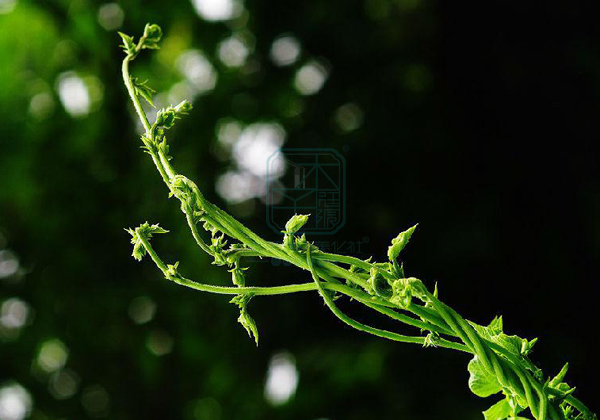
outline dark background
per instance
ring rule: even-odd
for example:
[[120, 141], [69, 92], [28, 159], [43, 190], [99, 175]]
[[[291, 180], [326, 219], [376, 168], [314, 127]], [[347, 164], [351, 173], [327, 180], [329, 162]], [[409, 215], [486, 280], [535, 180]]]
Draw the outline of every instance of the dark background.
[[[259, 200], [229, 206], [215, 191], [215, 180], [234, 164], [216, 143], [218, 120], [228, 116], [245, 124], [275, 120], [288, 132], [285, 147], [330, 147], [342, 152], [347, 164], [347, 224], [338, 234], [339, 240], [364, 241], [362, 252], [382, 260], [392, 237], [414, 223], [421, 224], [404, 254], [408, 272], [430, 285], [439, 280], [440, 298], [470, 319], [483, 324], [503, 313], [506, 332], [540, 338], [532, 358], [550, 375], [570, 361], [569, 383], [578, 387], [576, 395], [597, 412], [597, 401], [592, 389], [599, 366], [592, 345], [597, 339], [597, 280], [600, 269], [600, 181], [597, 132], [600, 98], [600, 32], [596, 9], [576, 2], [561, 5], [504, 3], [498, 6], [416, 0], [245, 2], [243, 16], [228, 22], [204, 22], [188, 1], [121, 1], [125, 19], [119, 30], [139, 36], [146, 21], [160, 23], [171, 46], [143, 55], [132, 70], [162, 93], [182, 78], [174, 68], [175, 56], [187, 49], [200, 49], [219, 74], [215, 89], [194, 100], [195, 110], [170, 133], [174, 163], [213, 199], [267, 238], [277, 239], [265, 224], [265, 205]], [[84, 0], [34, 2], [22, 0], [0, 16], [0, 243], [4, 261], [19, 259], [19, 271], [0, 280], [0, 303], [15, 297], [29, 306], [28, 322], [16, 331], [5, 326], [0, 331], [0, 387], [20, 384], [33, 398], [31, 418], [196, 419], [360, 419], [375, 418], [476, 419], [492, 402], [476, 398], [467, 388], [466, 356], [443, 349], [426, 349], [388, 342], [347, 328], [329, 313], [316, 293], [255, 299], [249, 307], [262, 335], [258, 349], [236, 322], [238, 314], [227, 298], [197, 293], [165, 282], [150, 261], [134, 262], [125, 228], [147, 220], [172, 230], [153, 242], [168, 262], [180, 260], [184, 275], [217, 284], [228, 284], [230, 275], [196, 250], [175, 201], [169, 199], [148, 157], [141, 152], [132, 109], [121, 81], [119, 36], [97, 23], [99, 3]], [[264, 400], [263, 389], [270, 358], [283, 350], [294, 356], [299, 375], [298, 391], [288, 403], [274, 407]], [[71, 70], [101, 92], [86, 114], [75, 118], [61, 104], [56, 87], [61, 74]], [[229, 69], [220, 62], [215, 49], [235, 31], [253, 37], [255, 47], [243, 69]], [[313, 58], [327, 64], [330, 76], [316, 95], [303, 96], [291, 86], [296, 70]], [[250, 284], [280, 284], [310, 280], [305, 272], [256, 263], [249, 272]], [[289, 67], [277, 67], [268, 59], [271, 42], [283, 33], [292, 33], [302, 45], [302, 56]], [[57, 339], [69, 350], [65, 366], [48, 373], [39, 368], [42, 345]], [[362, 109], [362, 125], [346, 132], [334, 121], [337, 108], [350, 102]], [[138, 326], [129, 315], [132, 300], [144, 295], [157, 305], [151, 321]], [[58, 376], [66, 371], [76, 386], [67, 397], [56, 390]], [[374, 324], [388, 326], [386, 321], [346, 303], [349, 312]], [[152, 339], [173, 344], [166, 355], [158, 356], [150, 351]], [[51, 105], [36, 114], [31, 101], [40, 93]]]

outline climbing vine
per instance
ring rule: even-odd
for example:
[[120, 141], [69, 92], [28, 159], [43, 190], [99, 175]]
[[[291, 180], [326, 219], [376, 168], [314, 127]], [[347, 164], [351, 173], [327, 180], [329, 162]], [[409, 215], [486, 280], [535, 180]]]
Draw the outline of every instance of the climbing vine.
[[[416, 225], [402, 232], [392, 240], [387, 253], [388, 261], [380, 262], [323, 252], [299, 233], [308, 220], [309, 215], [294, 215], [286, 224], [282, 243], [267, 241], [206, 199], [194, 182], [177, 172], [172, 162], [165, 132], [192, 109], [188, 101], [159, 110], [155, 121], [151, 123], [141, 105], [143, 99], [153, 106], [152, 97], [154, 91], [148, 84], [130, 76], [129, 65], [143, 49], [157, 49], [163, 32], [156, 24], [147, 24], [142, 35], [136, 42], [133, 37], [121, 33], [125, 55], [122, 65], [123, 79], [144, 130], [141, 138], [145, 152], [149, 154], [171, 196], [178, 200], [192, 235], [199, 247], [218, 265], [229, 269], [233, 285], [229, 287], [201, 283], [183, 277], [178, 270], [179, 263], [166, 264], [151, 246], [152, 235], [168, 233], [161, 226], [145, 223], [133, 229], [126, 229], [131, 235], [134, 259], [141, 260], [146, 254], [151, 258], [167, 280], [196, 290], [233, 296], [231, 302], [240, 309], [239, 321], [258, 345], [258, 329], [247, 308], [254, 297], [312, 291], [317, 291], [335, 316], [355, 329], [394, 341], [456, 350], [470, 355], [468, 385], [472, 392], [481, 397], [499, 396], [496, 402], [483, 413], [486, 420], [517, 418], [527, 409], [538, 420], [596, 419], [595, 415], [573, 395], [574, 389], [564, 381], [568, 364], [554, 377], [547, 376], [528, 358], [537, 339], [530, 340], [504, 333], [503, 319], [497, 316], [486, 327], [467, 320], [438, 299], [437, 283], [432, 293], [421, 280], [406, 275], [400, 255], [414, 233]], [[285, 261], [307, 272], [312, 280], [305, 283], [271, 287], [246, 287], [244, 261], [250, 257], [272, 258]], [[379, 313], [416, 329], [415, 335], [404, 335], [370, 326], [351, 318], [336, 305], [337, 297], [347, 297]]]

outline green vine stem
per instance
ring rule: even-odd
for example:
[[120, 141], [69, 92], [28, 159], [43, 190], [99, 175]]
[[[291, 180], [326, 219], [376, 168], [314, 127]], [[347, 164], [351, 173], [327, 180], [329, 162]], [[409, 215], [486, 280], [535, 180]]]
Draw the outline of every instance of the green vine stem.
[[[483, 413], [486, 420], [515, 418], [527, 408], [536, 420], [596, 419], [595, 415], [580, 401], [572, 395], [574, 390], [564, 381], [567, 365], [553, 378], [546, 377], [528, 358], [536, 339], [529, 340], [504, 333], [502, 317], [495, 317], [487, 327], [466, 320], [438, 298], [437, 285], [431, 293], [419, 279], [405, 275], [399, 256], [415, 230], [416, 226], [398, 234], [388, 249], [389, 261], [379, 262], [323, 252], [298, 233], [309, 218], [305, 215], [295, 215], [287, 222], [282, 244], [265, 240], [227, 213], [205, 199], [196, 184], [176, 171], [172, 164], [165, 132], [192, 109], [188, 101], [159, 110], [155, 121], [151, 124], [141, 104], [141, 98], [152, 104], [152, 88], [130, 75], [129, 65], [143, 49], [156, 49], [162, 36], [160, 26], [148, 24], [137, 43], [132, 37], [121, 33], [125, 55], [122, 65], [123, 80], [144, 129], [142, 136], [143, 147], [150, 156], [170, 194], [178, 199], [193, 237], [200, 249], [214, 259], [214, 264], [228, 267], [232, 275], [233, 286], [227, 287], [201, 283], [183, 277], [178, 271], [179, 262], [166, 265], [153, 248], [150, 240], [153, 235], [168, 233], [162, 227], [145, 223], [134, 229], [127, 229], [132, 238], [134, 259], [141, 260], [147, 253], [166, 279], [195, 290], [235, 296], [232, 301], [240, 310], [239, 321], [258, 344], [258, 328], [246, 309], [252, 297], [317, 291], [335, 316], [351, 327], [382, 338], [429, 347], [441, 347], [470, 354], [472, 358], [468, 366], [470, 375], [469, 389], [481, 398], [501, 394], [501, 399]], [[242, 262], [249, 257], [273, 258], [288, 262], [310, 274], [312, 282], [280, 286], [246, 287]], [[336, 305], [336, 298], [344, 296], [402, 324], [418, 329], [415, 335], [405, 335], [369, 326], [348, 316]], [[206, 241], [198, 228], [199, 223], [209, 235]]]

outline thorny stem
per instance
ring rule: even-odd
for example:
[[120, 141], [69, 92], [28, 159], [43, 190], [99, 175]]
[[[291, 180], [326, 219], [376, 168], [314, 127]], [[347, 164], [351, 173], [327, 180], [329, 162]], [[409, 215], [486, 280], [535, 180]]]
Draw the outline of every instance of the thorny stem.
[[[492, 325], [475, 330], [472, 324], [439, 300], [436, 293], [430, 293], [419, 279], [404, 277], [404, 269], [395, 262], [398, 255], [414, 231], [414, 227], [398, 236], [388, 251], [390, 262], [384, 264], [361, 260], [355, 257], [321, 252], [317, 247], [294, 235], [299, 228], [290, 228], [283, 245], [265, 240], [228, 214], [206, 200], [193, 182], [177, 173], [170, 162], [164, 131], [172, 126], [175, 119], [186, 113], [190, 106], [186, 103], [160, 111], [156, 122], [151, 124], [142, 107], [137, 89], [145, 88], [129, 76], [129, 65], [144, 48], [156, 48], [162, 34], [157, 25], [147, 25], [143, 35], [136, 45], [127, 35], [122, 34], [126, 56], [122, 64], [123, 80], [145, 132], [141, 137], [145, 147], [171, 194], [179, 199], [194, 240], [203, 251], [214, 258], [216, 264], [233, 266], [240, 283], [243, 273], [238, 264], [242, 258], [253, 257], [281, 259], [309, 272], [313, 282], [267, 287], [247, 287], [242, 284], [230, 287], [199, 283], [184, 277], [177, 272], [177, 265], [164, 264], [148, 240], [153, 233], [165, 233], [156, 225], [143, 225], [130, 232], [133, 237], [132, 241], [146, 252], [168, 280], [195, 290], [226, 295], [246, 296], [248, 299], [238, 304], [246, 317], [245, 306], [252, 296], [268, 296], [310, 291], [318, 291], [328, 307], [341, 321], [358, 330], [395, 341], [452, 349], [474, 355], [484, 368], [481, 374], [493, 378], [510, 401], [518, 401], [513, 416], [528, 406], [534, 417], [540, 420], [596, 419], [595, 415], [582, 403], [557, 383], [542, 380], [541, 372], [527, 359], [526, 353], [516, 353], [497, 340], [505, 334], [489, 335]], [[346, 296], [396, 321], [430, 333], [426, 336], [408, 336], [366, 325], [348, 316], [337, 307], [332, 297], [336, 293]], [[206, 222], [205, 228], [212, 231], [212, 246], [203, 239], [197, 227], [198, 222]], [[223, 238], [218, 236], [219, 232], [241, 243], [225, 251]], [[307, 216], [294, 216], [286, 226], [296, 223], [301, 227]], [[138, 250], [134, 246], [134, 256], [139, 259], [144, 255]], [[441, 335], [454, 339], [459, 339], [462, 343], [446, 339]], [[579, 415], [572, 414], [571, 407], [579, 411]], [[251, 329], [241, 321], [250, 333]], [[338, 264], [349, 265], [347, 269]]]

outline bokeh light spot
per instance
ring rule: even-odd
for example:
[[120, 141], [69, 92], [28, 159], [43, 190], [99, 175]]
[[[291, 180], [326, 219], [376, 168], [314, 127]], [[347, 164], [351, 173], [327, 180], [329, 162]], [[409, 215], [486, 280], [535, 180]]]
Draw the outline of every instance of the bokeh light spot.
[[99, 7], [98, 14], [97, 18], [99, 23], [102, 27], [108, 31], [112, 31], [117, 29], [121, 27], [124, 19], [124, 12], [122, 8], [116, 3], [107, 3]]
[[0, 279], [10, 277], [17, 273], [19, 269], [19, 261], [15, 254], [8, 250], [0, 250]]
[[201, 94], [211, 90], [215, 87], [217, 80], [217, 74], [212, 65], [200, 51], [196, 50], [188, 50], [180, 55], [176, 61], [176, 65], [178, 69], [184, 76], [194, 89], [194, 94]]
[[43, 343], [38, 353], [37, 362], [38, 366], [45, 372], [49, 373], [54, 372], [62, 368], [66, 364], [68, 357], [68, 349], [59, 339], [53, 339]]
[[70, 398], [76, 393], [79, 385], [79, 378], [77, 374], [69, 369], [64, 369], [66, 370], [59, 371], [52, 375], [49, 382], [49, 390], [53, 397], [59, 400]]
[[55, 102], [51, 94], [47, 92], [42, 92], [33, 96], [30, 101], [29, 108], [29, 113], [34, 117], [41, 120], [47, 118], [53, 111]]
[[221, 21], [230, 20], [239, 16], [243, 11], [243, 6], [239, 1], [231, 0], [192, 0], [192, 3], [196, 11], [201, 18], [207, 21]]
[[337, 125], [342, 131], [349, 132], [355, 130], [361, 126], [363, 121], [363, 113], [360, 107], [352, 102], [347, 104], [343, 105], [336, 110], [334, 115], [334, 119]]
[[7, 14], [13, 11], [18, 1], [14, 0], [0, 0], [0, 15], [3, 14]]
[[0, 420], [22, 420], [28, 416], [32, 407], [32, 398], [28, 391], [20, 385], [16, 383], [13, 383], [0, 387]]
[[172, 337], [167, 333], [163, 331], [155, 330], [157, 331], [151, 331], [148, 336], [146, 341], [146, 345], [149, 351], [153, 354], [157, 356], [162, 356], [170, 353], [173, 349], [174, 341]]
[[231, 204], [236, 204], [265, 194], [266, 190], [264, 182], [248, 173], [244, 173], [233, 170], [225, 173], [218, 178], [216, 184], [217, 193], [228, 202]]
[[294, 357], [290, 354], [286, 352], [282, 352], [274, 355], [270, 360], [264, 392], [266, 400], [273, 405], [281, 405], [286, 403], [294, 394], [298, 385], [299, 377]]
[[137, 324], [145, 324], [153, 319], [156, 312], [156, 305], [149, 297], [145, 296], [139, 296], [132, 300], [131, 304], [129, 306], [129, 315], [132, 320]]
[[[267, 162], [269, 157], [279, 150], [285, 139], [285, 132], [282, 126], [276, 123], [256, 123], [248, 126], [243, 130], [239, 138], [235, 143], [233, 147], [233, 156], [238, 166], [254, 175], [264, 177], [267, 175]], [[270, 168], [269, 176], [274, 177], [280, 176], [283, 172], [284, 166], [279, 166], [275, 168]]]
[[219, 177], [216, 184], [217, 193], [231, 204], [237, 204], [258, 197], [264, 198], [266, 194], [267, 181], [272, 183], [282, 176], [285, 170], [285, 160], [273, 162], [268, 161], [270, 157], [279, 151], [285, 140], [286, 132], [280, 124], [273, 122], [254, 123], [243, 128], [238, 121], [231, 119], [225, 119], [218, 126], [218, 140], [226, 149], [231, 151], [236, 168], [228, 171]]
[[311, 61], [300, 68], [295, 75], [294, 84], [295, 88], [303, 95], [311, 95], [317, 93], [323, 86], [328, 76], [328, 71], [322, 64], [316, 61]]
[[299, 42], [295, 37], [288, 35], [282, 36], [276, 39], [273, 43], [270, 50], [270, 58], [277, 66], [285, 66], [290, 65], [297, 61], [301, 52], [301, 47]]
[[241, 37], [235, 35], [222, 41], [218, 47], [218, 55], [220, 60], [228, 67], [238, 67], [243, 66], [250, 52], [249, 48]]
[[28, 322], [29, 306], [25, 302], [17, 298], [10, 298], [3, 303], [0, 312], [0, 322], [1, 326], [10, 329], [20, 329]]
[[61, 102], [66, 110], [71, 116], [76, 117], [84, 116], [89, 113], [91, 104], [90, 95], [84, 80], [73, 72], [66, 72], [59, 75], [58, 79], [57, 88]]
[[243, 128], [241, 123], [239, 121], [229, 118], [220, 120], [217, 126], [217, 138], [220, 144], [230, 149], [236, 141], [240, 138]]

